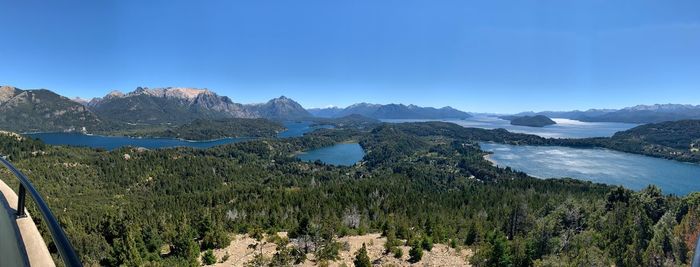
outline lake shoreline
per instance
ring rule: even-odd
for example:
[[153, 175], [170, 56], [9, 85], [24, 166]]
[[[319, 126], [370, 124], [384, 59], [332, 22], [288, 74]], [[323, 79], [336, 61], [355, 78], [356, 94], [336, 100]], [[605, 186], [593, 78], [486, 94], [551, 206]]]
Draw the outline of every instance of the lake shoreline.
[[337, 143], [332, 145], [306, 151], [300, 151], [294, 154], [295, 157], [303, 161], [313, 163], [311, 162], [320, 161], [332, 165], [349, 167], [361, 162], [366, 154], [363, 148], [356, 142], [349, 142], [345, 142]]
[[127, 138], [143, 140], [148, 139], [177, 140], [185, 142], [197, 143], [200, 142], [214, 142], [226, 140], [241, 139], [247, 139], [254, 140], [252, 139], [271, 138], [275, 137], [250, 137], [246, 136], [242, 137], [225, 137], [212, 139], [198, 140], [189, 139], [172, 137], [144, 136], [134, 135], [115, 135], [92, 133], [88, 133], [75, 131], [69, 132], [49, 131], [44, 132], [23, 132], [18, 134], [23, 135], [28, 135], [28, 136], [40, 134], [71, 134], [91, 136], [111, 138], [111, 137], [118, 138]]
[[488, 154], [483, 155], [483, 159], [491, 163], [495, 166], [498, 166], [498, 163], [494, 160], [493, 160], [491, 156], [492, 154], [490, 153], [486, 153]]

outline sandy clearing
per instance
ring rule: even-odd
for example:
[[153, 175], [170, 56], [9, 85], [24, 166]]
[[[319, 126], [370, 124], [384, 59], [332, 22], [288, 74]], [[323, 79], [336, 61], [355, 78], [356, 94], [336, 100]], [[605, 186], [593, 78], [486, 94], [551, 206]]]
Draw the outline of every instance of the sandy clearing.
[[[406, 246], [399, 247], [403, 250], [403, 257], [400, 259], [395, 258], [392, 254], [384, 254], [384, 245], [387, 239], [377, 233], [358, 236], [350, 236], [339, 238], [338, 241], [342, 243], [347, 242], [351, 250], [347, 251], [341, 250], [338, 261], [330, 262], [328, 266], [353, 266], [353, 261], [356, 252], [361, 248], [363, 243], [367, 246], [368, 254], [375, 266], [469, 266], [467, 259], [472, 254], [470, 249], [454, 249], [442, 244], [435, 244], [432, 251], [425, 251], [422, 259], [419, 263], [412, 264], [408, 262], [410, 247]], [[219, 262], [211, 266], [243, 266], [254, 257], [255, 253], [260, 249], [255, 250], [249, 246], [256, 244], [256, 240], [246, 235], [236, 235], [232, 237], [232, 242], [227, 248], [214, 250], [214, 253], [219, 261], [228, 253], [229, 257], [225, 262]], [[276, 244], [268, 243], [263, 246], [262, 251], [266, 257], [271, 257], [275, 252]], [[317, 266], [317, 263], [313, 261], [314, 255], [309, 253], [307, 256], [308, 260], [299, 266]], [[285, 231], [277, 234], [286, 238], [287, 234]]]

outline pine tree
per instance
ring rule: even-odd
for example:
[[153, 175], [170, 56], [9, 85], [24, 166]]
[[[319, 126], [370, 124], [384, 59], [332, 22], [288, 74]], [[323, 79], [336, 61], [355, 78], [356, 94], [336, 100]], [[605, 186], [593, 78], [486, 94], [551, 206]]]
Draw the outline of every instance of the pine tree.
[[367, 252], [366, 245], [363, 243], [362, 247], [356, 254], [355, 260], [353, 262], [355, 267], [368, 267], [372, 266], [370, 259]]

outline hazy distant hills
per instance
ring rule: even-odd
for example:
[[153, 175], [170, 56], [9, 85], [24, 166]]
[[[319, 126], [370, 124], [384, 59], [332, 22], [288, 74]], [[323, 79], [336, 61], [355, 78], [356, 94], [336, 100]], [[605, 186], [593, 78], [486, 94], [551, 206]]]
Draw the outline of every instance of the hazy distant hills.
[[472, 116], [468, 113], [449, 107], [438, 108], [428, 107], [420, 107], [415, 105], [389, 104], [385, 105], [364, 103], [359, 103], [343, 108], [331, 107], [333, 108], [321, 108], [309, 109], [310, 113], [318, 117], [333, 118], [342, 117], [355, 114], [377, 119], [447, 119], [451, 118], [455, 119], [468, 118]]
[[618, 111], [614, 109], [588, 109], [590, 110], [582, 111], [577, 110], [571, 111], [545, 111], [534, 113], [536, 112], [523, 112], [512, 115], [517, 117], [520, 116], [526, 116], [543, 115], [552, 118], [562, 118], [578, 120], [585, 121], [592, 118], [616, 111]]
[[283, 120], [307, 118], [312, 116], [303, 107], [296, 102], [283, 96], [261, 104], [243, 104], [235, 103], [228, 97], [220, 96], [213, 92], [205, 89], [185, 88], [158, 88], [152, 89], [139, 87], [134, 91], [127, 94], [119, 92], [113, 92], [100, 99], [95, 99], [86, 104], [101, 117], [110, 120], [133, 123], [158, 123], [169, 122], [178, 123], [187, 122], [197, 119], [246, 118], [263, 118], [279, 120]]
[[522, 116], [543, 115], [552, 118], [564, 118], [590, 122], [612, 122], [635, 123], [643, 124], [644, 123], [654, 123], [668, 121], [673, 121], [691, 119], [700, 119], [700, 105], [664, 104], [657, 104], [653, 105], [640, 105], [617, 110], [611, 109], [592, 109], [584, 111], [559, 111], [525, 112], [516, 114], [513, 116]]
[[597, 121], [619, 122], [642, 123], [652, 123], [668, 121], [672, 121], [692, 119], [700, 119], [700, 106], [694, 105], [666, 104], [657, 104], [655, 105], [639, 105], [604, 114], [594, 118]]
[[100, 119], [86, 107], [65, 97], [59, 95], [45, 89], [31, 90], [23, 90], [8, 86], [2, 86], [0, 89], [0, 129], [14, 131], [30, 132], [31, 131], [62, 131], [66, 130], [81, 131], [84, 127], [91, 128], [102, 123]]

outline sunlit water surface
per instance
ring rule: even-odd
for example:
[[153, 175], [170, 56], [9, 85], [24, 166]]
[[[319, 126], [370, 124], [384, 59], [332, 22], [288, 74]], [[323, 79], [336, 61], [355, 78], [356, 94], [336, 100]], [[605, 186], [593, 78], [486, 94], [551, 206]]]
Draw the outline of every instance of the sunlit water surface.
[[351, 166], [358, 162], [364, 157], [365, 153], [361, 146], [357, 143], [342, 143], [331, 146], [304, 152], [297, 155], [301, 160], [312, 162], [318, 160], [328, 164], [334, 165]]
[[493, 129], [502, 128], [512, 132], [532, 134], [543, 137], [554, 138], [576, 138], [599, 137], [609, 137], [619, 131], [623, 131], [638, 126], [637, 124], [623, 123], [597, 122], [584, 122], [575, 120], [556, 118], [552, 118], [558, 124], [541, 127], [532, 127], [511, 125], [510, 121], [501, 119], [497, 117], [483, 116], [477, 116], [465, 119], [426, 120], [390, 119], [386, 119], [381, 121], [393, 123], [411, 122], [434, 121], [441, 121], [453, 123], [466, 127], [470, 127], [488, 129]]
[[502, 167], [508, 166], [514, 169], [522, 171], [539, 178], [558, 178], [567, 177], [615, 185], [621, 185], [631, 189], [638, 190], [652, 184], [659, 186], [666, 193], [681, 195], [700, 190], [700, 165], [644, 156], [605, 149], [588, 149], [553, 146], [519, 146], [489, 143], [481, 143], [482, 150], [494, 152], [488, 157], [498, 165]]

